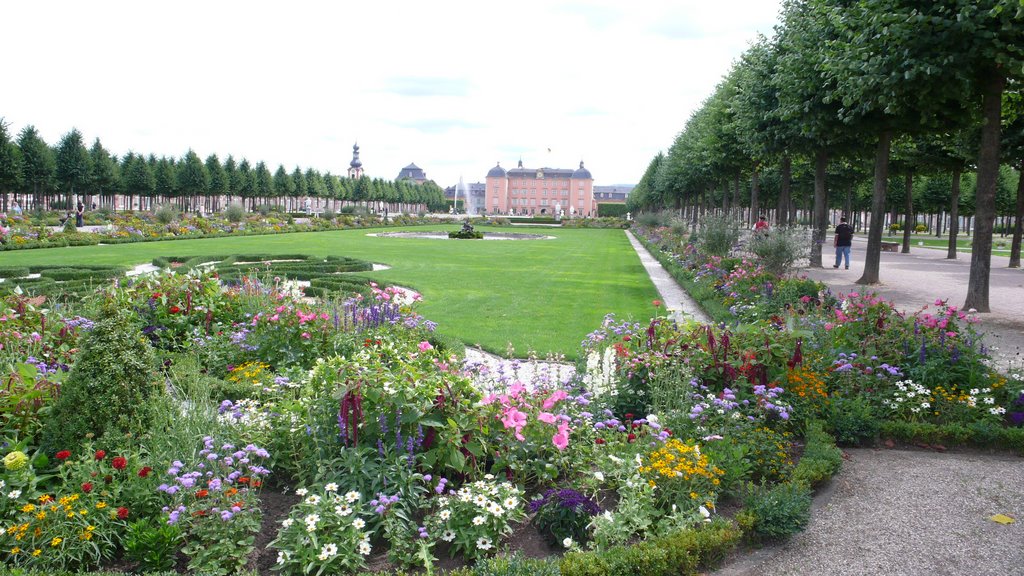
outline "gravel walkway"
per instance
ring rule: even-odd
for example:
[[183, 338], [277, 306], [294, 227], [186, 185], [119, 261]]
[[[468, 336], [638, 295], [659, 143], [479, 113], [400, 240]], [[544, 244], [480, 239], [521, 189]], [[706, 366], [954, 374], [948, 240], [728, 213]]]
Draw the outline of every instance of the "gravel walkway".
[[[1024, 574], [1024, 460], [1014, 456], [971, 453], [938, 453], [921, 451], [850, 449], [842, 470], [816, 498], [808, 528], [785, 543], [766, 547], [752, 554], [740, 555], [736, 560], [711, 574], [715, 576], [809, 576], [813, 575], [852, 576], [938, 576], [942, 575], [1001, 576]], [[1017, 519], [1013, 524], [1003, 525], [989, 519], [997, 513]]]
[[678, 320], [684, 317], [690, 317], [699, 322], [706, 323], [711, 321], [693, 299], [676, 282], [662, 266], [636, 238], [628, 229], [626, 234], [631, 244], [638, 255], [644, 267], [658, 291], [669, 316]]

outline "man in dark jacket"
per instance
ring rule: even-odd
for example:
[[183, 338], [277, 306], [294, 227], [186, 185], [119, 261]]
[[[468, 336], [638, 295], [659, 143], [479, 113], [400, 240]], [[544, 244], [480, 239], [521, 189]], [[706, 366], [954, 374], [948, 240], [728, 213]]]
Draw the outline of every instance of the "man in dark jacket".
[[836, 226], [835, 230], [834, 245], [836, 253], [834, 268], [838, 268], [841, 262], [845, 257], [845, 269], [849, 269], [853, 232], [852, 226], [848, 225], [846, 217], [840, 218], [840, 224]]

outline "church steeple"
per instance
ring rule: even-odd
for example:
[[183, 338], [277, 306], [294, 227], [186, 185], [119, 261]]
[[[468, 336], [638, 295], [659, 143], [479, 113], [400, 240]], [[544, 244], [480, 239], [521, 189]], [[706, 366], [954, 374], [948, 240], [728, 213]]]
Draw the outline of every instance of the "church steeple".
[[353, 155], [348, 172], [348, 177], [352, 179], [357, 179], [363, 176], [363, 171], [362, 164], [359, 158], [359, 146], [357, 142], [353, 146]]

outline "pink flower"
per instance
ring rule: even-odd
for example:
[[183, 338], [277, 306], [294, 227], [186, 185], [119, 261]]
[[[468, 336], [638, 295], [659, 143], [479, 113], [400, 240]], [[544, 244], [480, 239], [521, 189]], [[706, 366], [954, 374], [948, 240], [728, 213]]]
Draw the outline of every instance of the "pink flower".
[[308, 332], [303, 332], [300, 336], [304, 339], [310, 339], [311, 337], [310, 333]]
[[268, 319], [272, 322], [275, 322], [279, 320], [279, 316], [278, 314], [274, 314]]
[[418, 347], [421, 352], [425, 352], [434, 348], [433, 347], [428, 341], [421, 341], [418, 346]]
[[827, 331], [829, 331], [833, 329], [834, 325], [831, 323], [827, 323], [824, 325], [824, 329]]
[[549, 410], [558, 402], [568, 397], [568, 393], [563, 390], [556, 390], [552, 395], [543, 402], [542, 407], [545, 410]]
[[525, 387], [520, 381], [515, 381], [511, 387], [509, 391], [512, 398], [516, 398], [527, 390]]
[[504, 415], [502, 419], [502, 423], [506, 429], [516, 428], [517, 432], [527, 423], [527, 415], [514, 407], [509, 407], [504, 411]]
[[558, 426], [558, 432], [552, 436], [552, 442], [560, 451], [565, 449], [568, 444], [568, 439], [569, 425], [563, 423]]
[[536, 418], [542, 422], [550, 424], [554, 424], [557, 420], [556, 416], [548, 412], [541, 412]]
[[800, 301], [805, 304], [810, 302], [811, 298], [809, 296], [805, 295], [800, 298]]

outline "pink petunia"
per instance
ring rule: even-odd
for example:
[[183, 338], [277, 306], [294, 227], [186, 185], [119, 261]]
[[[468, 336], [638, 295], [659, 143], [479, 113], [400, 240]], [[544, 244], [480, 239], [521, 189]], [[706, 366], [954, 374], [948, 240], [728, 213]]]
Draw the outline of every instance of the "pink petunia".
[[560, 450], [564, 450], [568, 444], [568, 438], [569, 428], [568, 424], [563, 423], [558, 426], [558, 431], [552, 438], [553, 444]]
[[525, 426], [527, 419], [527, 415], [514, 407], [510, 407], [504, 410], [502, 421], [503, 424], [506, 429], [510, 429], [514, 428], [518, 430]]
[[555, 424], [557, 420], [556, 416], [548, 412], [541, 412], [537, 417], [537, 419], [548, 424]]
[[433, 346], [427, 341], [421, 341], [418, 346], [419, 350], [423, 352], [433, 349]]
[[568, 393], [563, 390], [557, 390], [543, 402], [542, 407], [545, 410], [549, 410], [558, 402], [568, 397]]

